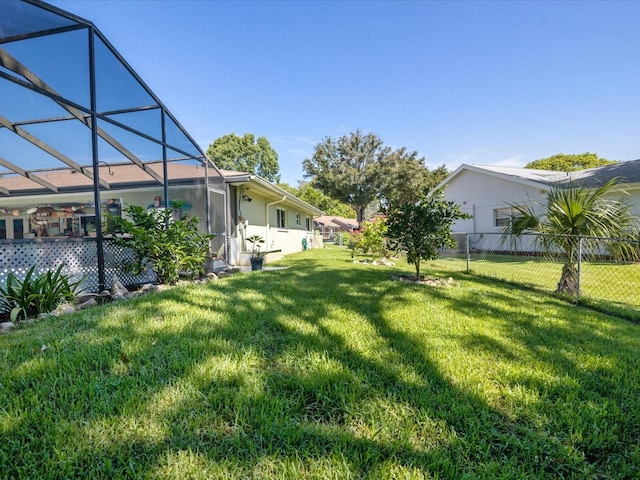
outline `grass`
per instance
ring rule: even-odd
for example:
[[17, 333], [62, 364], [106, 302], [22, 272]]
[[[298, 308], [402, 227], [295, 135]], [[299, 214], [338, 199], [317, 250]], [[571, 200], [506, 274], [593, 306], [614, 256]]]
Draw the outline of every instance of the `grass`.
[[[582, 268], [580, 302], [588, 306], [640, 322], [640, 263], [622, 264], [600, 261], [583, 261]], [[562, 270], [562, 263], [538, 257], [503, 255], [482, 253], [472, 255], [469, 268], [473, 274], [506, 281], [547, 292], [554, 292]], [[465, 271], [467, 267], [464, 255], [454, 255], [439, 259], [432, 264], [438, 268], [456, 271]]]
[[435, 270], [426, 274], [453, 276], [460, 285], [449, 289], [417, 286], [391, 280], [390, 275], [413, 270], [406, 264], [391, 268], [352, 264], [348, 250], [316, 249], [288, 257], [286, 270], [257, 272], [225, 278], [214, 284], [184, 287], [67, 316], [39, 321], [0, 338], [0, 478], [275, 478], [279, 479], [440, 478], [636, 478], [640, 473], [640, 355], [640, 326], [562, 302], [554, 298], [467, 275]]

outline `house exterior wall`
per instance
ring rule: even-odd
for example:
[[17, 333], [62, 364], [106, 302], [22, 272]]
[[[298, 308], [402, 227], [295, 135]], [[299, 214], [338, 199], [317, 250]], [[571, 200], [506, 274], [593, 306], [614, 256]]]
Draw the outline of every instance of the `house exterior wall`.
[[523, 184], [468, 170], [464, 170], [449, 183], [444, 191], [445, 198], [461, 206], [463, 212], [474, 217], [470, 219], [456, 221], [453, 226], [453, 233], [485, 233], [500, 232], [502, 228], [495, 226], [495, 209], [509, 208], [510, 204], [529, 204], [543, 200], [544, 186], [537, 187], [529, 186]]
[[[253, 235], [258, 235], [265, 239], [265, 243], [261, 245], [261, 251], [275, 251], [265, 257], [265, 262], [280, 260], [285, 255], [303, 250], [303, 238], [307, 243], [307, 248], [312, 248], [319, 243], [314, 239], [313, 226], [313, 215], [303, 210], [291, 202], [265, 197], [252, 190], [250, 202], [243, 200], [241, 195], [237, 195], [238, 225], [230, 240], [230, 264], [235, 265], [249, 265], [249, 253], [253, 246], [245, 239]], [[285, 210], [285, 228], [278, 227], [278, 209]], [[308, 217], [310, 229], [306, 229]]]

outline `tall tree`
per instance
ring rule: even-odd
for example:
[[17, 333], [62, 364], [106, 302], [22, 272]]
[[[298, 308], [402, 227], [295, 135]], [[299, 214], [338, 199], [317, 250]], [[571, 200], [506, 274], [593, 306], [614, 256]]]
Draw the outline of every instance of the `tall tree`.
[[384, 176], [381, 203], [383, 207], [393, 200], [400, 203], [418, 201], [422, 196], [425, 188], [432, 189], [448, 176], [449, 172], [443, 164], [431, 172], [426, 165], [424, 157], [419, 158], [417, 152], [409, 152], [403, 147], [392, 152], [384, 159], [380, 174]]
[[278, 159], [278, 155], [264, 136], [257, 138], [252, 134], [246, 133], [241, 137], [232, 132], [215, 140], [207, 149], [207, 154], [219, 168], [256, 174], [276, 184], [280, 180]]
[[536, 160], [527, 164], [524, 168], [558, 171], [566, 172], [587, 169], [605, 165], [619, 163], [617, 162], [598, 157], [595, 153], [586, 152], [581, 154], [565, 154], [561, 153], [542, 159]]
[[278, 184], [279, 187], [291, 193], [302, 200], [320, 209], [327, 215], [332, 215], [347, 218], [354, 218], [356, 215], [355, 211], [347, 205], [332, 198], [313, 186], [311, 182], [299, 182], [299, 187], [294, 187], [285, 183]]
[[380, 171], [384, 161], [391, 151], [390, 147], [384, 147], [382, 140], [373, 133], [363, 134], [359, 130], [347, 136], [342, 136], [337, 141], [328, 136], [315, 147], [314, 153], [311, 159], [305, 159], [303, 163], [306, 178], [312, 178], [313, 184], [327, 195], [348, 205], [356, 211], [358, 224], [363, 224], [365, 207], [381, 195], [384, 183], [384, 178]]
[[[579, 185], [569, 185], [568, 187], [554, 186], [546, 194], [546, 198], [538, 205], [511, 205], [517, 212], [512, 221], [504, 227], [502, 234], [520, 236], [528, 232], [540, 233], [539, 242], [546, 250], [551, 246], [557, 246], [565, 254], [565, 261], [556, 291], [578, 295], [577, 270], [580, 236], [618, 238], [637, 238], [637, 220], [630, 213], [626, 198], [612, 199], [607, 197], [616, 184], [616, 178], [597, 188], [588, 189]], [[617, 243], [614, 247], [618, 248], [617, 255], [636, 255], [631, 243]]]

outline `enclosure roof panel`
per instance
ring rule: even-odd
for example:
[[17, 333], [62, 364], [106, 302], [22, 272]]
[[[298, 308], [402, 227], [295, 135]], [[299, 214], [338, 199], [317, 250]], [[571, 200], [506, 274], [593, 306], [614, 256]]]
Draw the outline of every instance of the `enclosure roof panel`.
[[[124, 184], [151, 183], [163, 185], [165, 176], [162, 162], [182, 161], [209, 164], [208, 175], [215, 182], [222, 183], [222, 175], [189, 134], [121, 55], [91, 22], [39, 0], [0, 0], [0, 138], [0, 188], [0, 196], [17, 192], [62, 191], [83, 190], [94, 183], [94, 173], [101, 189], [119, 188]], [[121, 164], [117, 172], [129, 171], [121, 181], [110, 175], [107, 165]], [[181, 175], [181, 169], [174, 166], [170, 170], [172, 175]]]

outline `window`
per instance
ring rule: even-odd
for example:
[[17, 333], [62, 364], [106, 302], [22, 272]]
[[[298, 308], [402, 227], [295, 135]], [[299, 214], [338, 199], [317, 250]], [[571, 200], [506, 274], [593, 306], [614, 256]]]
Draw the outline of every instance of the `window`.
[[296, 225], [299, 226], [301, 225], [301, 218], [299, 213], [296, 213]]
[[509, 207], [503, 208], [494, 209], [494, 227], [503, 227], [509, 225], [513, 219], [520, 216], [519, 212], [514, 208]]
[[23, 239], [24, 237], [24, 224], [23, 219], [14, 219], [13, 222], [13, 238], [16, 239]]
[[310, 217], [305, 217], [306, 225], [306, 229], [307, 231], [311, 231], [311, 221]]
[[280, 228], [287, 228], [286, 225], [286, 211], [278, 208], [276, 212], [277, 214], [277, 227]]
[[6, 220], [0, 220], [0, 239], [5, 239], [7, 238], [6, 225]]

